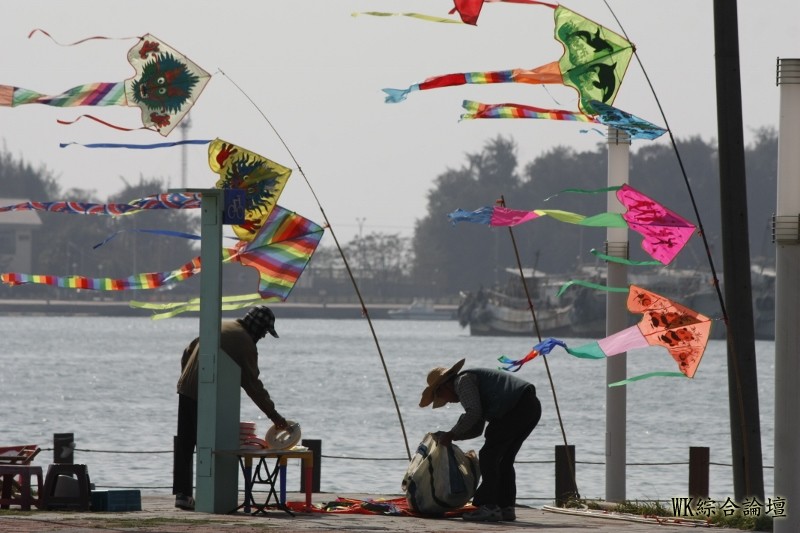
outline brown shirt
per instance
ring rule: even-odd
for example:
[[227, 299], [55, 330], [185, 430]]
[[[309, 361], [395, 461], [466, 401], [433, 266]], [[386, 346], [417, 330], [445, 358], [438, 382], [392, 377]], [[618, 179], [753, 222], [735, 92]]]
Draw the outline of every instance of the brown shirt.
[[[263, 411], [274, 423], [279, 416], [268, 392], [259, 378], [258, 355], [256, 344], [248, 332], [236, 321], [224, 321], [221, 326], [220, 337], [220, 347], [241, 368], [241, 386], [259, 409]], [[197, 399], [198, 384], [199, 344], [193, 341], [184, 353], [189, 355], [182, 359], [182, 372], [177, 384], [177, 392], [193, 399]]]

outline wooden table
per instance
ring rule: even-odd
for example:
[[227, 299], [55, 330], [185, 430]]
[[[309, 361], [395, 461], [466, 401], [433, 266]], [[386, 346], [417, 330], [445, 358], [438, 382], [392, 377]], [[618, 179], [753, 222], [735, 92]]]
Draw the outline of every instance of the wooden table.
[[[293, 515], [286, 505], [286, 478], [287, 460], [300, 458], [305, 482], [305, 508], [310, 510], [312, 497], [313, 451], [305, 448], [294, 448], [281, 450], [257, 449], [221, 450], [214, 453], [237, 456], [244, 477], [245, 491], [244, 502], [235, 510], [242, 509], [246, 513], [251, 513], [251, 508], [255, 508], [254, 513], [265, 513], [272, 500], [279, 509]], [[257, 504], [253, 496], [253, 488], [254, 484], [263, 484], [268, 486], [267, 497], [263, 504]], [[274, 467], [270, 468], [269, 459], [275, 459]], [[279, 494], [274, 485], [279, 480]], [[252, 464], [256, 461], [254, 471]]]

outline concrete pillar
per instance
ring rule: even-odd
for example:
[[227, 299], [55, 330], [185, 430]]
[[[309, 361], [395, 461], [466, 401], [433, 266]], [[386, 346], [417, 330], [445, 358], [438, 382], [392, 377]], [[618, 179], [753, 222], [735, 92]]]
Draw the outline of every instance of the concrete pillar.
[[201, 276], [198, 393], [198, 424], [196, 470], [196, 510], [203, 512], [222, 514], [232, 511], [238, 506], [238, 469], [236, 455], [215, 455], [214, 450], [234, 450], [239, 448], [240, 387], [241, 373], [237, 364], [220, 349], [221, 298], [222, 294], [221, 258], [224, 193], [221, 189], [202, 189], [202, 193], [201, 218]]
[[797, 326], [799, 317], [797, 305], [800, 300], [800, 232], [799, 224], [800, 212], [800, 59], [779, 59], [777, 67], [777, 83], [780, 88], [780, 106], [778, 152], [777, 205], [773, 228], [773, 236], [776, 248], [775, 317], [775, 340], [774, 497], [783, 499], [786, 503], [786, 517], [774, 519], [774, 533], [784, 533], [800, 531], [800, 487], [800, 430], [798, 430], [796, 414], [800, 408], [800, 330]]
[[[606, 501], [621, 502], [626, 499], [626, 413], [627, 387], [606, 387]], [[608, 135], [608, 186], [620, 186], [628, 182], [629, 164], [630, 136], [625, 132], [609, 126]], [[627, 293], [609, 292], [607, 296], [606, 317], [606, 334], [610, 335], [628, 327]], [[628, 259], [628, 228], [607, 228], [606, 255]], [[627, 378], [627, 353], [621, 353], [607, 358], [606, 384], [610, 384]], [[627, 266], [619, 263], [609, 262], [607, 266], [607, 286], [612, 287], [628, 287]], [[608, 194], [608, 211], [621, 213], [625, 210], [613, 194]]]

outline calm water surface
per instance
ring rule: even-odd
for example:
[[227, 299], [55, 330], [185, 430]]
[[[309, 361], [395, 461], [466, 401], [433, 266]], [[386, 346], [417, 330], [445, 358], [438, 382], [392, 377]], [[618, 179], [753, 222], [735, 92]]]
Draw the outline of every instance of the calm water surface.
[[[198, 318], [178, 318], [156, 321], [143, 318], [54, 317], [2, 317], [0, 335], [3, 339], [0, 408], [3, 414], [1, 445], [37, 443], [51, 449], [54, 433], [74, 433], [77, 447], [75, 461], [88, 464], [92, 481], [99, 487], [137, 487], [152, 493], [170, 491], [177, 404], [175, 389], [183, 347], [198, 331]], [[261, 375], [281, 414], [301, 423], [303, 438], [322, 439], [322, 491], [336, 493], [398, 493], [407, 462], [404, 438], [381, 359], [366, 320], [277, 319], [278, 340], [269, 337], [259, 343]], [[689, 446], [710, 446], [712, 463], [731, 463], [725, 341], [711, 341], [694, 380], [657, 378], [628, 385], [627, 463], [688, 463]], [[373, 320], [412, 452], [427, 431], [448, 430], [461, 412], [457, 404], [433, 411], [417, 407], [428, 371], [434, 366], [447, 366], [466, 356], [466, 366], [496, 367], [499, 355], [519, 358], [529, 351], [533, 342], [522, 338], [473, 338], [454, 321], [436, 322]], [[576, 359], [558, 348], [547, 359], [567, 438], [576, 447], [578, 488], [582, 496], [603, 498], [605, 491], [605, 362]], [[520, 500], [551, 500], [554, 492], [554, 446], [564, 444], [545, 363], [537, 358], [516, 373], [535, 384], [544, 409], [541, 422], [518, 455], [518, 487]], [[627, 498], [664, 499], [687, 495], [688, 464], [627, 467]], [[763, 463], [773, 465], [774, 342], [757, 341]], [[654, 348], [628, 353], [628, 375], [675, 368], [667, 351]], [[711, 465], [711, 497], [733, 497], [731, 467]], [[272, 425], [243, 393], [241, 420], [256, 420], [259, 434]], [[765, 496], [772, 496], [772, 468], [764, 469]], [[295, 491], [299, 480], [298, 468], [290, 468], [289, 489]], [[459, 443], [463, 449], [479, 449], [481, 438]], [[52, 451], [42, 451], [36, 463], [46, 465], [52, 460]], [[124, 454], [104, 452], [117, 450], [150, 453]], [[573, 347], [588, 341], [566, 339]]]

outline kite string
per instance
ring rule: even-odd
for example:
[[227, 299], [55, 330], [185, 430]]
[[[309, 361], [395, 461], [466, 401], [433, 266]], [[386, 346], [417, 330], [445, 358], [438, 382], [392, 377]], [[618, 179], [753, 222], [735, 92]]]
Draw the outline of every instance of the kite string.
[[[665, 125], [687, 189], [698, 224], [697, 224], [705, 249], [712, 276], [713, 282], [718, 298], [722, 314], [722, 318], [727, 329], [729, 325], [728, 317], [713, 259], [693, 192], [671, 128], [668, 123], [667, 118], [650, 78], [637, 52], [634, 47], [634, 54], [651, 91]], [[745, 466], [744, 471], [746, 482], [747, 492], [750, 493], [749, 469], [748, 433], [745, 414], [740, 371], [737, 357], [728, 357], [733, 365], [738, 404], [739, 416]], [[607, 0], [604, 0], [605, 5], [619, 26], [625, 38], [629, 40], [627, 33]], [[735, 350], [735, 344], [729, 341], [728, 350]]]
[[[550, 384], [560, 428], [565, 447], [565, 453], [567, 457], [567, 462], [576, 492], [575, 497], [580, 499], [574, 466], [574, 462], [570, 455], [569, 447], [560, 410], [555, 387], [547, 358], [544, 354], [542, 355]], [[527, 299], [528, 307], [531, 313], [535, 330], [537, 335], [538, 343], [542, 343], [542, 338], [538, 323], [534, 306], [523, 271], [521, 259], [512, 228], [510, 225], [508, 229], [514, 252], [523, 288]], [[502, 194], [498, 202], [502, 207], [506, 207], [504, 196]]]
[[315, 201], [318, 206], [343, 261], [344, 265], [352, 283], [361, 306], [362, 313], [367, 321], [377, 349], [394, 403], [403, 436], [403, 440], [407, 453], [408, 461], [412, 460], [406, 432], [398, 402], [387, 367], [373, 324], [357, 283], [345, 255], [318, 197], [298, 161], [285, 141], [266, 115], [247, 93], [233, 80], [219, 68], [219, 72], [229, 80], [254, 107], [270, 127], [289, 155], [306, 183]]

